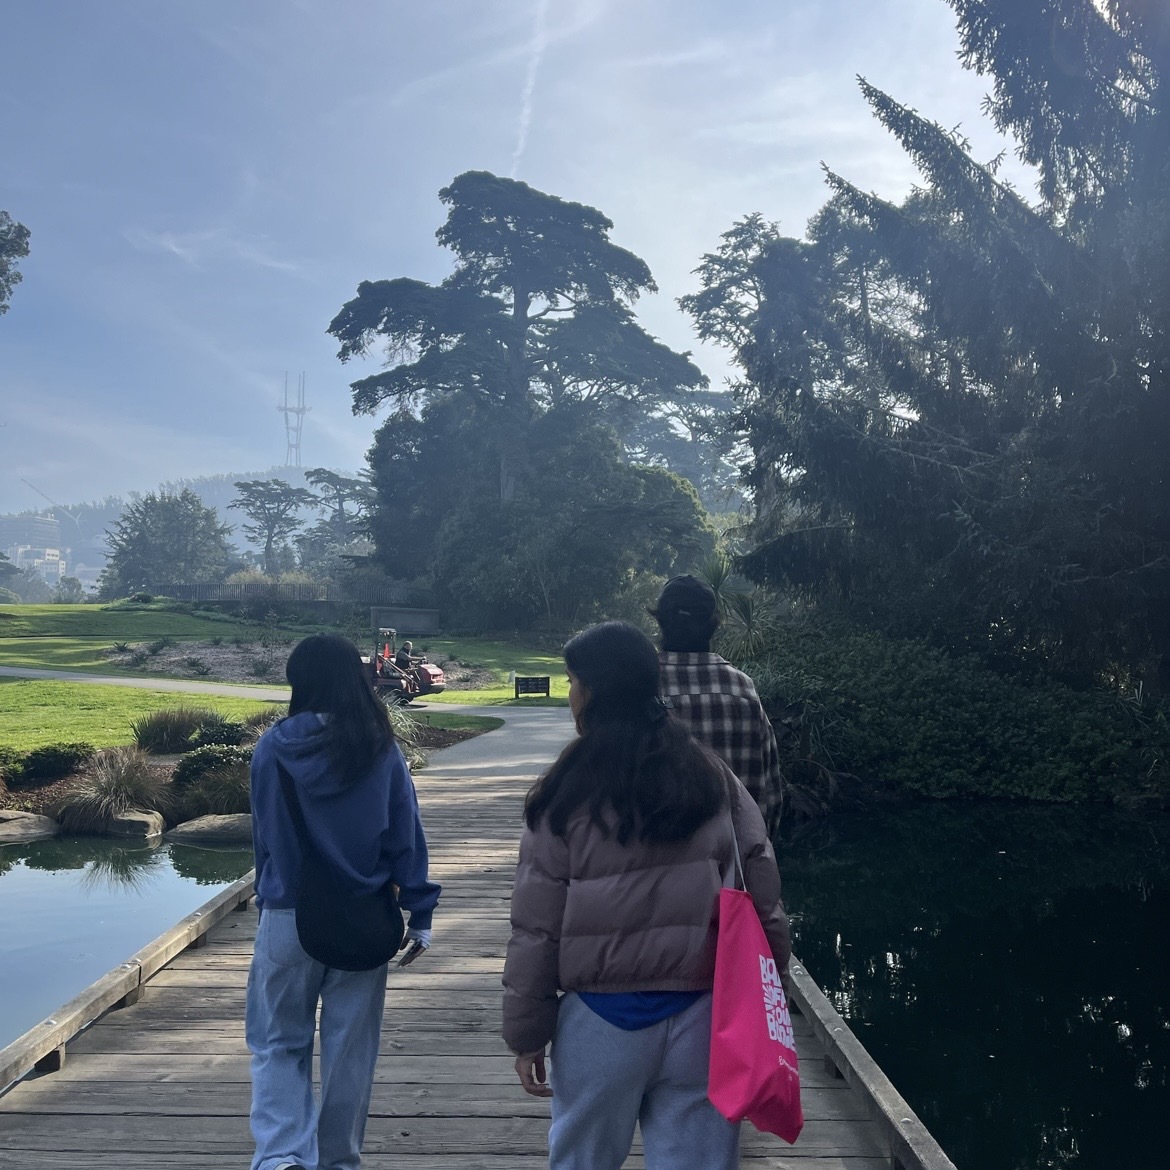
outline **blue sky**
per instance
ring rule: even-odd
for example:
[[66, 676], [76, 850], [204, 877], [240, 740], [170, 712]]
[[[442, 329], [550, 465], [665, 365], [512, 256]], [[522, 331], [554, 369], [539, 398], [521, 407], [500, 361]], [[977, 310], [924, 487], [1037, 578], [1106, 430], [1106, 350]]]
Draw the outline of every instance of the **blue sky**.
[[439, 281], [450, 269], [433, 236], [444, 215], [436, 191], [462, 170], [488, 169], [601, 208], [614, 222], [613, 238], [648, 261], [662, 291], [639, 304], [646, 327], [676, 348], [690, 348], [716, 381], [726, 372], [719, 352], [699, 349], [673, 300], [694, 287], [691, 269], [737, 217], [757, 209], [795, 235], [824, 199], [821, 161], [867, 188], [895, 197], [909, 189], [914, 172], [856, 93], [857, 73], [946, 125], [961, 125], [984, 158], [1003, 146], [978, 111], [988, 82], [960, 69], [951, 11], [942, 0], [514, 0], [100, 0], [39, 0], [5, 7], [6, 66], [0, 75], [0, 205], [32, 230], [32, 248], [0, 338], [0, 512], [41, 505], [22, 477], [64, 503], [152, 487], [162, 480], [264, 467], [284, 461], [284, 429], [275, 408], [286, 371], [306, 373], [310, 406], [304, 437], [305, 464], [357, 468], [377, 420], [350, 414], [348, 384], [365, 371], [339, 363], [325, 326], [362, 280], [405, 275]]

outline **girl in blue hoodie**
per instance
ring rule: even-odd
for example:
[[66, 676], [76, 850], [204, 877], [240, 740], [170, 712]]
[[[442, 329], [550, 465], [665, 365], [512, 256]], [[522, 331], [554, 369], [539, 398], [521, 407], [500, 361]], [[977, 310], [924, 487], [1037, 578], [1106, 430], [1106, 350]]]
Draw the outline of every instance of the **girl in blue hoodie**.
[[[384, 704], [377, 698], [355, 646], [340, 636], [317, 634], [302, 640], [291, 654], [285, 671], [292, 690], [288, 716], [259, 739], [251, 763], [251, 787], [257, 902], [261, 915], [247, 988], [246, 1029], [252, 1072], [251, 1128], [257, 1146], [251, 1170], [357, 1170], [379, 1045], [387, 966], [356, 972], [332, 969], [309, 957], [298, 942], [294, 905], [302, 860], [296, 832], [280, 785], [278, 762], [292, 775], [313, 843], [354, 891], [380, 891], [390, 880], [399, 887], [399, 903], [409, 916], [404, 965], [430, 945], [431, 919], [441, 888], [428, 879], [428, 852], [411, 776], [393, 734]], [[319, 1106], [314, 1103], [312, 1072], [316, 1009], [320, 1002], [321, 1093]]]

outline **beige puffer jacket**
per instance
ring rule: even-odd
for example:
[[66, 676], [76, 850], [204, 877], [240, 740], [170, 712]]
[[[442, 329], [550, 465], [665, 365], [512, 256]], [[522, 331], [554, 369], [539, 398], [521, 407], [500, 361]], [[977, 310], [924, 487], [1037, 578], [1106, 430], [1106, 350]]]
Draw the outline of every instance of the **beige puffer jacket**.
[[[732, 885], [734, 847], [730, 818], [725, 811], [702, 826], [688, 840], [664, 845], [633, 841], [623, 846], [593, 823], [585, 806], [570, 819], [564, 839], [553, 835], [545, 820], [522, 836], [511, 910], [512, 931], [504, 972], [503, 1038], [512, 1050], [523, 1055], [541, 1050], [555, 1035], [559, 991], [610, 992], [708, 990], [713, 986], [718, 897], [725, 875]], [[728, 771], [745, 880], [781, 971], [786, 973], [791, 949], [776, 860], [759, 809], [738, 780]]]

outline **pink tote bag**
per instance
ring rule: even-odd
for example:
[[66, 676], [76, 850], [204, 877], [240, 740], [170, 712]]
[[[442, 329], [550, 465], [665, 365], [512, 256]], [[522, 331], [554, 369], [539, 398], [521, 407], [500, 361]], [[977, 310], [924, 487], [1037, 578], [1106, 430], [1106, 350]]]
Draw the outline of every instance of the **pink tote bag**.
[[731, 1122], [750, 1121], [758, 1130], [777, 1135], [790, 1144], [795, 1142], [803, 1126], [797, 1054], [788, 1006], [771, 949], [749, 894], [742, 890], [725, 888], [720, 893], [717, 951], [713, 995], [708, 1097], [717, 1110]]

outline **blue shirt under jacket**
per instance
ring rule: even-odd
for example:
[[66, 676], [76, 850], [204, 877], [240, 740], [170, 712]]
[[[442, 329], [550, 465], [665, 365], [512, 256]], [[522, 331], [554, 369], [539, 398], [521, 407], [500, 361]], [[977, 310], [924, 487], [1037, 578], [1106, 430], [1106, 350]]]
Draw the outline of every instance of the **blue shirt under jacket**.
[[675, 991], [670, 992], [578, 993], [580, 999], [594, 1012], [609, 1023], [623, 1030], [636, 1031], [652, 1026], [684, 1011], [709, 992], [701, 991]]
[[301, 853], [276, 766], [278, 759], [292, 775], [312, 839], [326, 859], [355, 891], [377, 892], [392, 880], [399, 888], [399, 901], [415, 929], [429, 929], [441, 887], [428, 879], [428, 852], [413, 782], [400, 748], [395, 743], [363, 780], [347, 785], [330, 765], [325, 745], [324, 720], [316, 713], [306, 712], [282, 720], [260, 738], [250, 764], [257, 903], [262, 908], [293, 908], [301, 863]]

